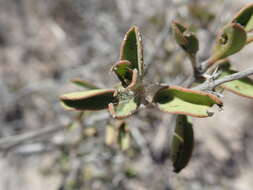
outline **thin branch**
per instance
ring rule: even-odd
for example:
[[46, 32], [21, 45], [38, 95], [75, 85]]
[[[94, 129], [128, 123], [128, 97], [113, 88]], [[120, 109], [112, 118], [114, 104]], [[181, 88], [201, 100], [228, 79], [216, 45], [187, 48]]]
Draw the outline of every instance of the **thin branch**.
[[37, 139], [48, 138], [56, 133], [65, 130], [63, 129], [67, 129], [75, 122], [81, 122], [85, 112], [83, 111], [84, 112], [80, 112], [72, 119], [74, 120], [70, 122], [66, 125], [50, 127], [46, 127], [35, 131], [29, 132], [22, 134], [12, 136], [8, 137], [0, 138], [0, 151], [2, 151], [6, 152], [15, 148], [29, 141], [31, 141]]
[[250, 68], [243, 71], [238, 72], [228, 76], [223, 77], [223, 78], [212, 81], [208, 81], [199, 85], [199, 86], [193, 88], [193, 89], [198, 90], [207, 91], [212, 90], [216, 87], [224, 83], [239, 79], [246, 77], [253, 74], [253, 67]]
[[48, 127], [34, 131], [23, 134], [7, 137], [0, 139], [0, 150], [3, 149], [17, 145], [19, 145], [30, 140], [34, 140], [36, 138], [46, 137], [44, 136], [48, 137], [47, 138], [56, 133], [57, 132], [64, 130], [66, 128], [63, 126], [60, 126], [56, 127]]

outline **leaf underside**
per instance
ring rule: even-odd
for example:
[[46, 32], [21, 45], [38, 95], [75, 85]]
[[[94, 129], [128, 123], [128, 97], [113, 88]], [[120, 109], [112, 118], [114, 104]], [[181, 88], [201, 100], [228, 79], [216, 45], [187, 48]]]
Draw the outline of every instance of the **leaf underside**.
[[192, 124], [189, 122], [187, 116], [183, 115], [178, 115], [176, 121], [176, 125], [173, 136], [172, 141], [171, 148], [170, 153], [171, 151], [171, 158], [173, 163], [174, 171], [174, 172], [178, 173], [184, 168], [185, 168], [191, 158], [194, 145], [194, 136]]
[[60, 98], [62, 104], [65, 109], [72, 110], [93, 110], [93, 111], [97, 110], [106, 109], [108, 106], [108, 104], [116, 101], [115, 97], [113, 95], [115, 91], [114, 89], [99, 89], [95, 90], [91, 90], [80, 92], [76, 92], [62, 95]]
[[118, 103], [113, 105], [114, 109], [114, 112], [112, 116], [117, 119], [122, 119], [126, 118], [130, 116], [137, 111], [138, 108], [140, 104], [140, 102], [139, 98], [135, 97], [131, 97], [131, 98], [119, 101]]
[[175, 39], [176, 39], [176, 41], [181, 47], [187, 53], [191, 55], [195, 55], [197, 52], [199, 48], [199, 43], [197, 38], [194, 34], [187, 30], [187, 28], [181, 24], [175, 21], [172, 23], [172, 27]]
[[[249, 78], [248, 77], [240, 79], [225, 83], [222, 84], [221, 87], [238, 95], [249, 98], [253, 98], [253, 81]], [[223, 70], [222, 74], [221, 74], [220, 78], [222, 78], [229, 75], [236, 73], [237, 71], [226, 69], [228, 70]]]
[[222, 106], [222, 102], [215, 96], [211, 94], [200, 91], [187, 89], [181, 87], [175, 86], [169, 86], [171, 87], [166, 87], [159, 90], [156, 94], [153, 100], [153, 102], [157, 105], [160, 110], [170, 113], [177, 114], [187, 115], [195, 117], [206, 117], [210, 116], [211, 112], [208, 112], [208, 108], [212, 107], [215, 104]]

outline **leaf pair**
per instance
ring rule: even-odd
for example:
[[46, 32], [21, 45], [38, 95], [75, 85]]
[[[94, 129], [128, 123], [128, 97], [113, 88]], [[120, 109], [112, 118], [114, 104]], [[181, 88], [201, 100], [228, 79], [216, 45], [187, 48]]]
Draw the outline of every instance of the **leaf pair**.
[[199, 48], [199, 43], [197, 37], [191, 32], [190, 32], [188, 28], [187, 28], [183, 25], [176, 21], [173, 21], [172, 24], [172, 28], [176, 41], [185, 52], [191, 56], [195, 56]]
[[[88, 84], [86, 81], [74, 80], [74, 83], [90, 89], [91, 90], [66, 94], [61, 96], [60, 99], [64, 107], [69, 110], [91, 110], [95, 111], [109, 108], [108, 109], [113, 118], [118, 119], [123, 119], [128, 117], [137, 111], [142, 101], [148, 99], [146, 92], [148, 87], [143, 84], [143, 76], [144, 72], [143, 63], [143, 49], [140, 34], [138, 28], [134, 25], [126, 34], [121, 46], [120, 57], [120, 61], [113, 66], [113, 70], [121, 82], [122, 87], [117, 89], [95, 89], [96, 86]], [[176, 86], [167, 86], [165, 87], [159, 86], [152, 92], [154, 95], [149, 102], [154, 104], [161, 110], [169, 113], [189, 115], [196, 117], [207, 117], [212, 114], [207, 109], [216, 104], [221, 106], [222, 102], [215, 96], [204, 92], [191, 90]], [[195, 42], [198, 44], [197, 40], [186, 34], [186, 30], [179, 24], [174, 23], [178, 31], [183, 32], [181, 37], [181, 33], [177, 33], [178, 37], [178, 40], [182, 40], [182, 47], [192, 55], [196, 52], [198, 48], [191, 48], [196, 46]]]
[[[193, 90], [188, 89], [176, 86], [167, 86], [162, 88], [158, 90], [154, 97], [152, 102], [157, 105], [160, 110], [170, 113], [175, 114], [182, 114], [197, 117], [206, 117], [211, 116], [211, 113], [207, 110], [215, 104], [222, 106], [222, 102], [215, 96], [211, 94], [204, 92]], [[140, 101], [138, 97], [124, 93], [122, 94], [127, 97], [123, 97], [120, 102], [114, 95], [115, 90], [111, 89], [100, 89], [98, 90], [92, 90], [83, 92], [73, 93], [67, 94], [60, 97], [62, 103], [66, 109], [71, 110], [91, 110], [95, 111], [98, 110], [105, 109], [109, 106], [109, 110], [113, 117], [117, 119], [122, 119], [127, 117], [131, 115], [138, 109]]]
[[127, 32], [121, 45], [120, 54], [120, 61], [115, 64], [112, 69], [115, 73], [121, 82], [123, 87], [126, 87], [130, 85], [132, 81], [134, 69], [136, 69], [138, 74], [137, 77], [138, 79], [142, 80], [144, 75], [144, 71], [143, 52], [143, 48], [141, 35], [137, 27], [135, 26], [134, 26]]
[[115, 89], [96, 89], [96, 86], [80, 80], [73, 80], [74, 83], [80, 86], [90, 89], [90, 90], [82, 92], [78, 92], [66, 94], [61, 96], [60, 99], [64, 107], [69, 110], [92, 110], [94, 111], [109, 108], [110, 113], [112, 114], [113, 118], [122, 119], [128, 117], [138, 110], [140, 103], [140, 95], [135, 92], [141, 84], [144, 72], [143, 59], [143, 49], [141, 37], [138, 29], [135, 25], [127, 32], [121, 46], [120, 55], [120, 61], [115, 64], [112, 69], [115, 73], [121, 82], [123, 88]]
[[112, 69], [115, 73], [121, 82], [121, 85], [127, 90], [120, 91], [118, 104], [112, 104], [114, 103], [109, 104], [109, 110], [113, 118], [122, 119], [130, 116], [137, 111], [141, 102], [140, 94], [138, 92], [139, 88], [141, 88], [142, 84], [142, 80], [144, 76], [143, 48], [141, 35], [138, 28], [134, 26], [127, 32], [121, 45], [120, 54], [120, 61], [115, 64]]
[[253, 30], [253, 3], [251, 3], [240, 10], [232, 20], [232, 21], [225, 26], [221, 31], [217, 37], [215, 46], [211, 57], [209, 60], [209, 65], [213, 64], [217, 61], [221, 59], [225, 58], [238, 52], [247, 44], [247, 32], [249, 32]]

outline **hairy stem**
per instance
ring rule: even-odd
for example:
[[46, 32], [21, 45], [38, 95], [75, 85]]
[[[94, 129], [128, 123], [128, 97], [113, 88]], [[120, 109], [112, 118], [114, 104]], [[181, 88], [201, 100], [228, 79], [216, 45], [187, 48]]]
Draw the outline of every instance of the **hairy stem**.
[[206, 81], [206, 82], [199, 85], [193, 88], [193, 89], [198, 90], [206, 91], [210, 90], [210, 91], [214, 89], [216, 87], [224, 83], [239, 79], [246, 77], [253, 74], [253, 67], [250, 68], [243, 71], [238, 72], [228, 76], [223, 77], [223, 78], [212, 81]]

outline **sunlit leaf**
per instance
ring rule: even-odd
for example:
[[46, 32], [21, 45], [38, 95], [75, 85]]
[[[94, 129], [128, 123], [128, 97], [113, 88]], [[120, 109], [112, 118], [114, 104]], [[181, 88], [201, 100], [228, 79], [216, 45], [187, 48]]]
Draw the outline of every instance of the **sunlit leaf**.
[[62, 102], [63, 107], [69, 110], [97, 110], [106, 109], [108, 106], [108, 104], [116, 101], [115, 97], [113, 95], [115, 91], [114, 89], [98, 89], [96, 90], [91, 90], [66, 94], [60, 96], [61, 104]]
[[176, 120], [176, 124], [175, 129], [173, 135], [171, 147], [171, 158], [173, 163], [174, 171], [174, 172], [178, 173], [184, 168], [185, 168], [191, 158], [194, 145], [194, 136], [192, 124], [189, 122], [187, 116], [183, 115], [178, 115]]
[[135, 26], [131, 28], [130, 29], [126, 34], [122, 43], [121, 47], [120, 56], [120, 60], [126, 60], [130, 62], [131, 64], [132, 69], [136, 68], [138, 71], [140, 78], [144, 77], [143, 76], [144, 71], [143, 54], [143, 48], [141, 35], [138, 29], [139, 28]]
[[214, 63], [215, 62], [218, 60], [225, 58], [236, 53], [242, 49], [246, 43], [247, 37], [246, 33], [242, 26], [239, 24], [235, 23], [231, 23], [231, 24], [225, 26], [221, 32], [217, 37], [216, 42], [213, 53], [209, 61]]
[[123, 100], [120, 100], [118, 103], [112, 104], [109, 105], [109, 111], [111, 114], [113, 118], [118, 119], [122, 119], [126, 118], [130, 116], [136, 112], [140, 104], [140, 99], [137, 97], [128, 97]]
[[205, 92], [194, 90], [184, 88], [176, 86], [167, 86], [169, 87], [164, 87], [159, 90], [156, 94], [153, 100], [153, 102], [157, 105], [160, 110], [170, 113], [175, 114], [179, 114], [192, 116], [197, 117], [207, 117], [213, 115], [207, 110], [215, 104], [219, 105], [217, 106], [222, 106], [222, 103], [220, 99], [213, 95]]
[[243, 26], [245, 30], [245, 31], [250, 32], [248, 31], [252, 31], [253, 27], [253, 3], [250, 3], [250, 4], [242, 8], [236, 15], [233, 19], [232, 22], [237, 23]]
[[[250, 78], [247, 77], [243, 78], [229, 82], [224, 83], [220, 86], [227, 90], [232, 92], [236, 94], [244, 97], [253, 98], [253, 82]], [[228, 69], [224, 69], [223, 67], [223, 70], [221, 74], [220, 78], [222, 78], [229, 75], [236, 73], [237, 71], [232, 70], [227, 68]]]

